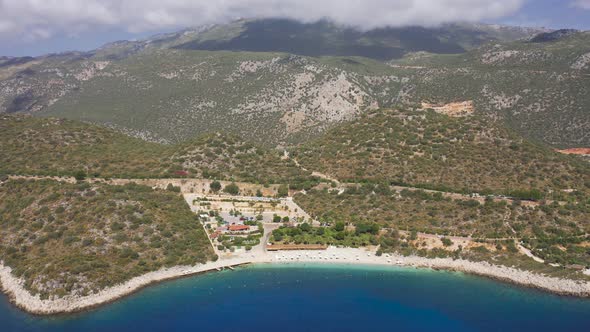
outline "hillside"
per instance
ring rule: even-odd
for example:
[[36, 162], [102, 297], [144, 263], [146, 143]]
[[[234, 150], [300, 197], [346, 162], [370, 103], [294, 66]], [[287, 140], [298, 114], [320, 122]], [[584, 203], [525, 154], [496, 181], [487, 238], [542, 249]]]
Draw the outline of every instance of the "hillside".
[[442, 104], [459, 101], [473, 101], [477, 112], [495, 118], [503, 119], [509, 126], [526, 137], [558, 147], [590, 147], [590, 121], [587, 110], [590, 104], [590, 32], [571, 32], [546, 42], [521, 42], [489, 44], [463, 55], [451, 55], [443, 56], [418, 54], [391, 63], [397, 67], [402, 67], [413, 71], [407, 87], [407, 101], [419, 103], [425, 101]]
[[565, 189], [573, 189], [587, 193], [590, 188], [590, 165], [573, 157], [561, 155], [541, 146], [530, 143], [496, 123], [474, 115], [454, 117], [428, 110], [377, 110], [368, 112], [355, 121], [337, 127], [329, 131], [322, 137], [294, 150], [293, 155], [303, 167], [329, 175], [343, 181], [354, 182], [385, 182], [468, 193], [475, 192], [492, 192], [509, 194], [516, 191], [538, 190], [545, 193], [558, 193]]
[[15, 276], [24, 278], [26, 288], [43, 299], [53, 296], [76, 295], [88, 295], [143, 274], [165, 267], [202, 263], [217, 259], [202, 227], [179, 194], [133, 185], [115, 187], [102, 184], [69, 184], [50, 181], [18, 181], [0, 182], [0, 253], [5, 265], [11, 267]]
[[[352, 227], [369, 224], [376, 224], [384, 230], [393, 231], [391, 235], [384, 231], [381, 237], [381, 249], [387, 252], [401, 252], [407, 255], [416, 254], [423, 256], [461, 257], [472, 260], [484, 260], [548, 274], [568, 274], [573, 277], [584, 277], [572, 269], [557, 269], [538, 263], [518, 253], [517, 245], [520, 241], [548, 263], [559, 264], [565, 267], [573, 264], [590, 265], [590, 256], [587, 252], [590, 239], [590, 226], [587, 221], [590, 216], [590, 201], [584, 200], [563, 205], [556, 204], [526, 205], [516, 201], [512, 203], [500, 200], [486, 199], [484, 203], [474, 199], [454, 199], [440, 193], [430, 193], [422, 191], [394, 190], [382, 185], [365, 184], [352, 186], [343, 191], [335, 190], [314, 190], [295, 196], [295, 202], [324, 224], [332, 226], [340, 222]], [[445, 248], [437, 236], [418, 239], [416, 232], [446, 236], [457, 242], [467, 239], [488, 239], [472, 242], [467, 245]], [[432, 249], [433, 237], [439, 245]], [[396, 231], [406, 231], [403, 237]]]
[[281, 159], [278, 152], [260, 148], [228, 135], [212, 134], [196, 138], [182, 144], [172, 146], [146, 142], [142, 140], [126, 136], [110, 129], [69, 120], [50, 118], [37, 118], [28, 116], [2, 115], [0, 121], [0, 173], [34, 175], [75, 175], [81, 172], [84, 176], [114, 178], [141, 178], [184, 177], [209, 178], [260, 183], [292, 183], [296, 187], [308, 181], [313, 181], [307, 172], [300, 170], [293, 162]]
[[[0, 66], [0, 112], [13, 113], [22, 112], [46, 116], [64, 117], [101, 124], [148, 141], [178, 143], [206, 133], [219, 131], [234, 134], [261, 145], [270, 147], [294, 145], [318, 136], [333, 125], [356, 118], [367, 109], [425, 102], [442, 103], [474, 100], [476, 112], [505, 119], [514, 129], [528, 137], [563, 148], [589, 145], [587, 120], [583, 110], [587, 104], [584, 54], [588, 52], [586, 34], [580, 33], [569, 37], [576, 42], [567, 56], [557, 56], [565, 42], [533, 43], [513, 40], [534, 34], [535, 30], [490, 26], [445, 26], [438, 29], [384, 29], [362, 33], [349, 31], [323, 22], [312, 25], [296, 25], [291, 29], [308, 31], [301, 36], [318, 36], [320, 44], [332, 47], [357, 43], [372, 45], [396, 45], [403, 48], [404, 58], [388, 63], [354, 55], [372, 55], [328, 49], [324, 56], [312, 57], [279, 52], [306, 53], [281, 47], [281, 43], [265, 42], [267, 49], [246, 49], [223, 44], [238, 39], [247, 25], [258, 25], [257, 32], [241, 36], [247, 38], [288, 40], [285, 29], [272, 30], [268, 27], [283, 21], [265, 21], [241, 21], [226, 25], [205, 27], [158, 36], [142, 41], [112, 43], [92, 52], [74, 52], [35, 58], [10, 58]], [[429, 35], [425, 40], [437, 39], [438, 43], [424, 42], [423, 45], [451, 45], [463, 49], [462, 54], [432, 54], [438, 50], [403, 44], [423, 40], [415, 34]], [[549, 54], [554, 66], [542, 73], [525, 64], [532, 59], [528, 54]], [[513, 64], [488, 54], [513, 54]], [[514, 54], [511, 48], [521, 48], [529, 50]]]

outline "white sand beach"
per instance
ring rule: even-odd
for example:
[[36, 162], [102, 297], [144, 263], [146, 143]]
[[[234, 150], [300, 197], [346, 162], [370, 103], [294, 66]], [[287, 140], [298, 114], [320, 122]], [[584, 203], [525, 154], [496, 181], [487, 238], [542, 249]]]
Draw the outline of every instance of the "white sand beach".
[[494, 265], [484, 262], [474, 262], [444, 258], [432, 259], [414, 256], [385, 255], [378, 257], [374, 252], [363, 249], [343, 248], [331, 247], [324, 251], [247, 252], [221, 258], [217, 261], [194, 266], [182, 266], [155, 271], [132, 279], [120, 285], [105, 289], [96, 294], [83, 297], [73, 296], [67, 296], [63, 298], [42, 300], [37, 296], [33, 296], [23, 287], [24, 281], [13, 276], [10, 268], [0, 264], [0, 279], [3, 289], [9, 296], [12, 302], [18, 307], [31, 313], [47, 315], [80, 311], [104, 304], [130, 294], [144, 287], [157, 282], [240, 265], [261, 263], [288, 264], [312, 263], [394, 266], [441, 269], [455, 271], [484, 276], [525, 286], [532, 287], [564, 295], [590, 297], [590, 282], [559, 279], [541, 275], [508, 267]]

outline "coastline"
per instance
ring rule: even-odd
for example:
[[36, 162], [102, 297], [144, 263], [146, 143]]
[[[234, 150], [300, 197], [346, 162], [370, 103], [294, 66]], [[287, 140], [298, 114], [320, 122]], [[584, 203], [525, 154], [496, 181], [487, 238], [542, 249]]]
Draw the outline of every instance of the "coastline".
[[485, 277], [526, 287], [534, 288], [561, 295], [581, 297], [590, 297], [590, 282], [556, 278], [508, 267], [495, 265], [485, 262], [474, 262], [460, 259], [456, 260], [449, 258], [427, 258], [415, 256], [388, 255], [378, 256], [373, 252], [362, 249], [331, 247], [324, 251], [260, 252], [241, 253], [233, 256], [194, 266], [183, 266], [161, 269], [133, 278], [125, 283], [104, 289], [97, 293], [82, 297], [70, 295], [62, 298], [41, 300], [39, 296], [33, 296], [24, 287], [24, 281], [12, 275], [11, 270], [0, 262], [0, 284], [12, 303], [28, 313], [39, 315], [54, 315], [78, 312], [98, 307], [134, 293], [152, 284], [165, 281], [247, 264], [268, 264], [311, 263], [350, 265], [368, 265], [423, 268], [454, 271]]

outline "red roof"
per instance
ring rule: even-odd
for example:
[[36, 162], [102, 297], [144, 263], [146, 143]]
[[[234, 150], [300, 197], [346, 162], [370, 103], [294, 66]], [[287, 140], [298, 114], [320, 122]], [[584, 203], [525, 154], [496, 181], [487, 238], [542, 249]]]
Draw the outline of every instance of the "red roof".
[[246, 225], [230, 225], [229, 227], [229, 231], [245, 231], [250, 229], [250, 227]]

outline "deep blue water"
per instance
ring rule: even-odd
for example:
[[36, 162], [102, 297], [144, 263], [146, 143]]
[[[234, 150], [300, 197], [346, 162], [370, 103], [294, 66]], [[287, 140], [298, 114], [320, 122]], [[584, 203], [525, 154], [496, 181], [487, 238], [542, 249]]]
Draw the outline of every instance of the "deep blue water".
[[0, 331], [232, 331], [504, 331], [590, 331], [590, 300], [562, 297], [457, 273], [397, 268], [305, 265], [291, 266], [259, 265], [168, 282], [145, 289], [136, 294], [117, 302], [86, 313], [50, 318], [44, 318], [28, 315], [10, 305], [5, 296], [0, 297]]

